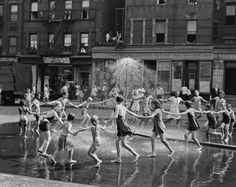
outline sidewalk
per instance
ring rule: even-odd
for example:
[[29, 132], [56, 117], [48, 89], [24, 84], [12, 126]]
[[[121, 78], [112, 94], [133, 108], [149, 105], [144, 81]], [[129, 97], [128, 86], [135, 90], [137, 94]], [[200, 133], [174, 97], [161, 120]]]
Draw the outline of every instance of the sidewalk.
[[89, 185], [84, 185], [76, 183], [63, 182], [61, 181], [49, 180], [37, 178], [23, 176], [0, 173], [0, 186], [3, 187], [42, 187], [94, 187]]

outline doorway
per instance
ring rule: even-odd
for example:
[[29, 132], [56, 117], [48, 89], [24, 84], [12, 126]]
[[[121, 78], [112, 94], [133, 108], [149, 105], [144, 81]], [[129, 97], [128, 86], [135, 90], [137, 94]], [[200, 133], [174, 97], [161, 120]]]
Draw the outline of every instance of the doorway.
[[184, 77], [185, 83], [188, 87], [191, 90], [195, 90], [195, 89], [199, 90], [199, 65], [198, 61], [186, 61], [185, 64], [184, 73]]
[[233, 80], [235, 79], [236, 71], [236, 62], [229, 62], [227, 63], [226, 61], [225, 68], [225, 91], [226, 95], [236, 95], [236, 85]]

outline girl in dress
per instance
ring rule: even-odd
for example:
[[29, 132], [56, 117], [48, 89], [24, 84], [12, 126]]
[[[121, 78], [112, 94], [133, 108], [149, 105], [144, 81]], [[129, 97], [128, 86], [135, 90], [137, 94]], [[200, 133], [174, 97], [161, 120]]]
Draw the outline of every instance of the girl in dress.
[[[151, 110], [149, 109], [150, 105], [150, 101], [154, 98], [147, 92], [144, 93], [144, 98], [142, 100], [143, 104], [142, 102], [141, 112], [142, 110], [142, 115], [145, 116], [150, 116], [151, 114]], [[145, 124], [147, 124], [148, 120], [148, 119], [141, 119], [140, 122], [140, 127], [145, 120]]]
[[135, 112], [137, 114], [140, 110], [140, 97], [137, 90], [135, 90], [134, 93], [133, 97], [132, 95], [133, 101], [131, 108], [131, 111]]
[[165, 112], [162, 108], [162, 105], [160, 101], [152, 101], [152, 105], [151, 103], [152, 109], [155, 111], [149, 116], [140, 116], [140, 118], [147, 119], [152, 119], [153, 121], [153, 133], [151, 139], [152, 153], [150, 156], [150, 157], [154, 157], [156, 156], [155, 149], [155, 144], [156, 138], [159, 134], [162, 143], [167, 147], [170, 152], [169, 156], [172, 156], [174, 152], [174, 151], [171, 147], [168, 142], [165, 138], [165, 127], [166, 129], [164, 122], [163, 124], [162, 116], [162, 112], [164, 112], [170, 114], [172, 114], [166, 111]]
[[[179, 97], [179, 93], [177, 90], [175, 93], [175, 96], [169, 98], [167, 101], [171, 101], [170, 112], [170, 113], [174, 113], [172, 114], [168, 114], [167, 116], [167, 120], [164, 122], [166, 123], [172, 120], [176, 120], [176, 122], [177, 128], [181, 117], [179, 114], [178, 116], [179, 112], [180, 114], [179, 107], [180, 102], [185, 102], [182, 100], [183, 99]], [[164, 99], [163, 101], [165, 101]]]
[[133, 148], [127, 144], [126, 139], [127, 135], [132, 135], [132, 132], [130, 128], [126, 122], [126, 118], [125, 120], [126, 114], [127, 112], [132, 115], [136, 117], [140, 117], [134, 113], [128, 110], [123, 104], [123, 100], [124, 100], [122, 96], [117, 96], [116, 98], [117, 106], [116, 104], [115, 114], [114, 118], [112, 118], [105, 123], [107, 123], [111, 121], [116, 120], [117, 124], [117, 138], [116, 143], [117, 155], [117, 159], [113, 162], [117, 162], [119, 163], [121, 162], [120, 145], [121, 142], [122, 146], [135, 156], [135, 162], [139, 157], [140, 155], [133, 150]]
[[201, 151], [202, 149], [202, 147], [199, 142], [197, 138], [196, 137], [196, 131], [201, 128], [200, 127], [196, 119], [196, 113], [202, 113], [202, 111], [197, 110], [192, 107], [192, 103], [191, 101], [187, 101], [186, 100], [185, 105], [187, 109], [185, 112], [180, 113], [180, 115], [188, 114], [187, 115], [189, 123], [188, 124], [187, 131], [184, 136], [185, 137], [186, 145], [188, 145], [188, 139], [189, 135], [192, 135], [192, 140], [196, 143], [199, 148], [196, 150]]
[[[199, 97], [199, 91], [197, 90], [195, 90], [195, 96], [192, 98], [193, 106], [196, 110], [202, 111], [201, 104], [201, 102], [207, 103], [209, 101], [204, 100], [200, 95]], [[202, 115], [203, 114], [199, 114], [197, 117], [197, 119], [201, 117]]]

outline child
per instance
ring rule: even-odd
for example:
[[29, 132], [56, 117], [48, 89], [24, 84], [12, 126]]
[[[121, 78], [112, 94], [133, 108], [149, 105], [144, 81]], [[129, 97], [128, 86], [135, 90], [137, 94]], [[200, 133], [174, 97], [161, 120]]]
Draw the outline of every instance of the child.
[[[195, 95], [192, 99], [193, 105], [196, 110], [201, 111], [202, 111], [201, 104], [201, 102], [207, 103], [209, 101], [204, 100], [200, 95], [199, 97], [199, 91], [197, 90], [195, 90]], [[197, 117], [197, 119], [201, 117], [202, 115], [203, 114], [199, 114]]]
[[174, 154], [174, 150], [171, 148], [169, 144], [166, 140], [164, 134], [165, 136], [165, 127], [166, 129], [164, 122], [163, 124], [162, 116], [162, 112], [169, 113], [170, 115], [170, 113], [163, 110], [160, 101], [152, 101], [152, 109], [155, 111], [150, 115], [152, 116], [141, 116], [141, 118], [146, 119], [152, 119], [153, 121], [153, 133], [151, 139], [152, 151], [152, 155], [151, 153], [150, 157], [154, 157], [156, 156], [155, 149], [155, 142], [157, 135], [159, 135], [162, 143], [167, 147], [170, 152], [169, 156], [171, 156]]
[[206, 107], [207, 110], [203, 112], [203, 113], [207, 115], [208, 122], [207, 125], [208, 123], [208, 128], [206, 132], [206, 137], [208, 142], [210, 142], [210, 134], [215, 135], [219, 135], [222, 140], [222, 136], [220, 132], [216, 132], [217, 126], [216, 113], [212, 108], [212, 105], [211, 104], [207, 104]]
[[27, 132], [27, 127], [29, 123], [28, 116], [27, 118], [27, 113], [30, 114], [31, 114], [30, 110], [27, 107], [25, 102], [24, 101], [20, 101], [20, 107], [18, 109], [20, 115], [20, 119], [19, 123], [20, 127], [20, 131], [19, 135], [23, 135], [23, 138], [27, 138], [26, 134]]
[[187, 114], [189, 123], [188, 124], [187, 131], [185, 135], [184, 135], [186, 143], [187, 146], [188, 144], [188, 138], [191, 133], [192, 137], [192, 140], [197, 144], [199, 148], [196, 150], [201, 151], [202, 149], [202, 147], [199, 142], [197, 138], [196, 137], [196, 131], [201, 128], [200, 127], [196, 119], [196, 115], [194, 114], [198, 113], [202, 113], [202, 112], [193, 108], [192, 107], [192, 103], [191, 101], [187, 101], [186, 100], [185, 105], [187, 109], [185, 112], [180, 113], [180, 115], [182, 115]]
[[85, 127], [88, 127], [88, 123], [90, 122], [91, 118], [89, 114], [88, 115], [88, 110], [91, 104], [99, 104], [103, 103], [105, 101], [99, 102], [94, 102], [92, 103], [93, 99], [90, 97], [88, 97], [88, 99], [82, 103], [76, 106], [77, 108], [82, 107], [81, 114], [83, 117], [83, 122], [82, 120], [81, 124], [85, 124]]
[[76, 133], [88, 130], [91, 130], [92, 138], [93, 138], [93, 142], [88, 151], [88, 155], [93, 158], [96, 162], [96, 163], [95, 167], [99, 167], [102, 162], [103, 161], [99, 159], [96, 153], [96, 152], [100, 146], [101, 142], [100, 132], [101, 130], [105, 130], [105, 127], [103, 127], [100, 125], [98, 117], [96, 115], [92, 116], [92, 117], [90, 121], [93, 126], [92, 126], [88, 128], [82, 129], [78, 131]]
[[73, 159], [73, 145], [70, 140], [69, 135], [74, 135], [74, 137], [77, 133], [78, 132], [73, 132], [71, 131], [72, 125], [73, 120], [74, 122], [75, 116], [75, 115], [71, 113], [69, 113], [67, 117], [67, 121], [64, 122], [62, 127], [62, 131], [59, 138], [58, 142], [58, 146], [52, 157], [54, 159], [55, 159], [56, 153], [59, 151], [65, 150], [68, 151], [69, 155], [69, 158], [68, 163], [75, 163], [78, 161], [74, 160]]
[[32, 110], [34, 113], [34, 115], [35, 119], [36, 119], [34, 128], [32, 130], [39, 135], [39, 131], [40, 115], [40, 103], [38, 99], [38, 94], [36, 93], [32, 101], [32, 107], [31, 105]]
[[[179, 93], [177, 90], [175, 93], [175, 96], [169, 98], [167, 101], [171, 101], [170, 112], [173, 113], [174, 113], [174, 115], [172, 114], [168, 114], [167, 116], [167, 120], [164, 122], [166, 123], [170, 121], [175, 119], [176, 121], [176, 126], [178, 127], [179, 122], [181, 117], [180, 115], [175, 115], [177, 114], [181, 111], [179, 111], [179, 106], [180, 102], [185, 102], [182, 100], [183, 99], [179, 97]], [[165, 101], [164, 99], [161, 100]]]
[[47, 150], [50, 142], [51, 140], [51, 131], [50, 133], [52, 122], [55, 121], [59, 121], [61, 125], [63, 123], [61, 119], [58, 115], [62, 107], [61, 103], [60, 102], [56, 102], [54, 105], [53, 109], [47, 112], [46, 116], [42, 119], [39, 125], [40, 135], [40, 136], [42, 139], [42, 141], [39, 149], [38, 150], [39, 154], [40, 152], [42, 156], [46, 157], [50, 157], [52, 155], [47, 154]]
[[90, 97], [88, 97], [88, 99], [82, 103], [77, 106], [77, 108], [82, 107], [81, 114], [83, 116], [83, 120], [81, 124], [85, 124], [85, 127], [87, 127], [89, 122], [91, 119], [90, 115], [88, 113], [88, 109], [90, 105], [90, 103], [94, 100]]
[[234, 124], [235, 122], [235, 114], [232, 108], [231, 104], [228, 104], [228, 109], [230, 117], [230, 123], [229, 132], [229, 136], [232, 137]]
[[137, 90], [135, 90], [134, 93], [133, 97], [132, 95], [133, 101], [131, 108], [131, 111], [135, 112], [137, 114], [140, 110], [140, 97]]
[[[148, 92], [145, 92], [143, 100], [142, 109], [142, 115], [144, 116], [148, 116], [151, 114], [151, 110], [150, 112], [149, 106], [151, 99], [152, 99], [154, 98], [150, 95], [149, 94]], [[143, 122], [145, 119], [141, 119], [140, 123], [140, 127], [141, 126]], [[147, 120], [146, 123], [148, 122]]]
[[133, 150], [126, 142], [126, 139], [127, 135], [132, 135], [132, 132], [129, 126], [127, 125], [125, 117], [127, 112], [132, 115], [138, 117], [136, 114], [128, 110], [123, 104], [124, 99], [123, 98], [122, 96], [117, 96], [116, 99], [117, 104], [116, 105], [115, 113], [114, 118], [112, 118], [105, 123], [107, 123], [116, 119], [117, 127], [117, 138], [116, 142], [117, 158], [114, 162], [121, 163], [120, 146], [120, 141], [122, 144], [122, 146], [135, 156], [135, 162], [141, 156]]
[[228, 104], [226, 104], [226, 106], [225, 110], [222, 110], [216, 113], [219, 113], [217, 114], [222, 113], [222, 120], [221, 125], [222, 135], [225, 142], [226, 143], [228, 143], [229, 138], [229, 134], [230, 118], [230, 114]]
[[27, 89], [26, 93], [25, 94], [25, 99], [26, 103], [25, 104], [27, 108], [31, 111], [31, 104], [32, 98], [32, 94], [30, 89]]

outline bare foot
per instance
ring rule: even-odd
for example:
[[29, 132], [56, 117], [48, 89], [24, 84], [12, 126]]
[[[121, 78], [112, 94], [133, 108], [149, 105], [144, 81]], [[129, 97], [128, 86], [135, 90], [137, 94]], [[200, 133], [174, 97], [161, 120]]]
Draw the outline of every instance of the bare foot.
[[200, 147], [196, 150], [200, 152], [202, 151], [202, 147]]
[[100, 166], [102, 162], [102, 160], [98, 160], [95, 166], [96, 168], [100, 167]]
[[121, 163], [122, 162], [120, 158], [115, 159], [117, 160], [113, 160], [110, 162], [115, 163]]
[[167, 155], [170, 157], [172, 157], [175, 152], [173, 149], [171, 152], [170, 150], [170, 154]]
[[151, 155], [147, 155], [147, 157], [155, 158], [156, 156], [156, 154], [149, 154]]
[[134, 161], [137, 161], [139, 159], [140, 155], [138, 153], [136, 156], [135, 154], [135, 158]]
[[76, 163], [78, 161], [74, 160], [69, 160], [68, 163], [73, 164], [71, 163]]

